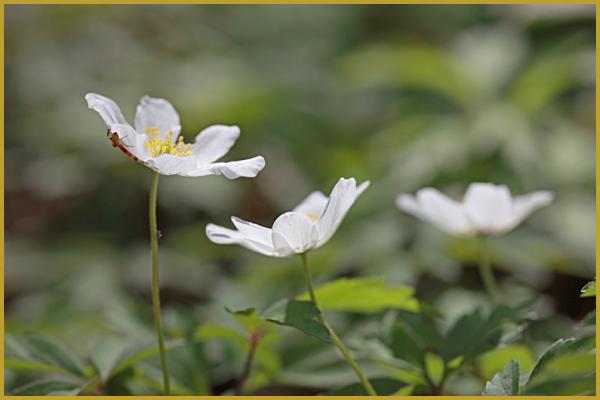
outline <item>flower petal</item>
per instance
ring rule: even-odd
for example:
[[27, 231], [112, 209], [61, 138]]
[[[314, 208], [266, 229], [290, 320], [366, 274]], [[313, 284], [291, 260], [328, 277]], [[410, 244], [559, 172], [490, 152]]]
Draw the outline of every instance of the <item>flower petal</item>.
[[226, 154], [238, 138], [240, 134], [240, 129], [236, 126], [214, 125], [203, 130], [196, 136], [195, 141], [191, 148], [193, 155], [200, 164], [208, 164], [217, 160]]
[[274, 222], [272, 230], [272, 241], [275, 249], [281, 256], [288, 256], [296, 254], [301, 254], [313, 248], [317, 245], [319, 235], [316, 225], [304, 214], [293, 212], [288, 212], [283, 214]]
[[238, 244], [250, 250], [264, 255], [276, 257], [282, 257], [274, 250], [272, 245], [267, 246], [261, 243], [249, 240], [239, 231], [233, 230], [220, 226], [212, 224], [208, 224], [206, 227], [206, 236], [213, 242], [219, 244]]
[[180, 133], [181, 129], [180, 120], [178, 115], [171, 103], [164, 99], [160, 98], [154, 98], [147, 96], [143, 96], [137, 108], [135, 120], [135, 127], [136, 131], [143, 134], [147, 134], [146, 128], [158, 128], [159, 136], [164, 139], [168, 132], [173, 132], [172, 136], [172, 140], [176, 139]]
[[95, 93], [89, 93], [84, 96], [89, 108], [94, 110], [99, 113], [106, 125], [110, 128], [115, 124], [126, 125], [127, 123], [119, 107], [112, 99]]
[[320, 218], [324, 210], [327, 203], [328, 199], [321, 191], [315, 191], [311, 193], [295, 207], [292, 211], [304, 214], [308, 216], [312, 219]]
[[153, 158], [149, 159], [146, 164], [155, 171], [163, 175], [177, 175], [188, 176], [189, 172], [196, 169], [196, 164], [191, 157], [181, 157], [169, 154], [163, 154]]
[[469, 219], [478, 232], [486, 234], [492, 234], [499, 233], [504, 222], [508, 220], [512, 213], [512, 197], [510, 191], [506, 185], [496, 185], [488, 183], [471, 183], [465, 193], [464, 202], [464, 209]]
[[512, 211], [511, 215], [502, 226], [502, 230], [505, 231], [512, 229], [518, 225], [527, 217], [536, 210], [553, 202], [554, 198], [554, 194], [549, 191], [536, 191], [523, 196], [514, 196], [512, 203]]
[[321, 246], [331, 238], [341, 223], [343, 219], [359, 195], [369, 186], [368, 180], [362, 184], [357, 189], [354, 177], [349, 179], [341, 178], [334, 187], [330, 195], [322, 215], [316, 224], [319, 231], [319, 246]]
[[[196, 165], [195, 169], [185, 174], [187, 176], [193, 177], [211, 175], [223, 175], [230, 179], [235, 179], [239, 177], [254, 177], [265, 167], [265, 160], [261, 155], [253, 158], [244, 160], [228, 162], [214, 163], [206, 165]], [[188, 158], [193, 159], [193, 156]]]
[[233, 216], [231, 219], [233, 223], [240, 233], [247, 239], [268, 246], [273, 247], [271, 235], [272, 236], [271, 229], [246, 221], [237, 217]]
[[474, 233], [474, 229], [467, 217], [463, 209], [462, 205], [437, 190], [433, 188], [423, 188], [418, 191], [415, 197], [404, 194], [398, 196], [396, 204], [402, 210], [432, 224], [442, 231], [455, 235], [470, 235]]

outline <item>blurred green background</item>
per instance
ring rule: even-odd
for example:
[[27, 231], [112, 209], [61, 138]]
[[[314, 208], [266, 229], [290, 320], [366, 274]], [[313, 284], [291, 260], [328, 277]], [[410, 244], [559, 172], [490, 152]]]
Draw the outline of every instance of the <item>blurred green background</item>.
[[[439, 308], [449, 322], [486, 301], [477, 273], [474, 243], [452, 238], [399, 211], [394, 204], [395, 195], [431, 185], [459, 198], [470, 181], [506, 182], [515, 194], [542, 189], [555, 190], [556, 202], [537, 213], [514, 232], [493, 242], [493, 263], [505, 294], [516, 303], [536, 296], [540, 301], [539, 337], [548, 342], [565, 334], [567, 327], [593, 307], [593, 299], [578, 299], [579, 289], [595, 275], [595, 6], [578, 5], [432, 6], [295, 6], [71, 6], [9, 5], [5, 7], [5, 324], [7, 333], [43, 332], [64, 342], [81, 355], [89, 354], [105, 339], [153, 341], [150, 307], [150, 264], [147, 221], [147, 196], [151, 172], [111, 148], [101, 118], [87, 107], [82, 96], [91, 90], [113, 98], [132, 122], [138, 99], [145, 94], [170, 100], [179, 112], [186, 140], [210, 124], [237, 124], [243, 133], [224, 161], [263, 155], [268, 165], [255, 179], [161, 177], [159, 188], [159, 227], [161, 231], [161, 280], [166, 326], [172, 338], [201, 323], [236, 324], [223, 308], [266, 307], [277, 299], [303, 292], [302, 274], [299, 259], [270, 259], [234, 246], [217, 246], [206, 239], [203, 228], [209, 221], [230, 227], [230, 215], [269, 226], [280, 213], [290, 209], [313, 189], [328, 193], [340, 176], [371, 180], [371, 186], [355, 205], [333, 239], [311, 257], [317, 283], [341, 276], [377, 276], [393, 284], [414, 285], [419, 298]], [[316, 376], [309, 357], [312, 340], [282, 329], [278, 349], [254, 384], [280, 388], [267, 393], [312, 393], [310, 388], [353, 381], [352, 375], [341, 366], [338, 374]], [[196, 369], [196, 391], [226, 391], [239, 370], [244, 356], [209, 345]], [[338, 315], [334, 321], [342, 327], [369, 325], [359, 317]], [[7, 373], [8, 387], [19, 378]]]

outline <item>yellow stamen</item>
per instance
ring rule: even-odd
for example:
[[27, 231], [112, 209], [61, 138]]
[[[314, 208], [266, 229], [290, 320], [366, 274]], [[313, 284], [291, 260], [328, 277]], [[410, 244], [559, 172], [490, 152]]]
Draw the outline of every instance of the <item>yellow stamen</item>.
[[185, 143], [183, 137], [180, 135], [176, 141], [172, 140], [174, 132], [169, 131], [163, 140], [159, 135], [158, 128], [146, 128], [145, 131], [150, 136], [145, 143], [145, 147], [148, 153], [152, 157], [156, 157], [163, 154], [169, 154], [181, 157], [188, 157], [192, 155], [191, 149], [191, 144]]
[[319, 218], [320, 217], [316, 214], [306, 213], [306, 214], [313, 223], [317, 221]]

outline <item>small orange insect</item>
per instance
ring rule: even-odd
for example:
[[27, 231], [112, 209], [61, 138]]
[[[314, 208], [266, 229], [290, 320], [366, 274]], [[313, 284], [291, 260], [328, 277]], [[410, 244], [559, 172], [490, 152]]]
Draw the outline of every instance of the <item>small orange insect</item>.
[[107, 132], [107, 137], [109, 138], [111, 142], [113, 147], [118, 148], [126, 155], [130, 158], [137, 162], [142, 163], [142, 161], [140, 160], [128, 150], [126, 145], [122, 142], [120, 138], [116, 132], [112, 132], [109, 128]]

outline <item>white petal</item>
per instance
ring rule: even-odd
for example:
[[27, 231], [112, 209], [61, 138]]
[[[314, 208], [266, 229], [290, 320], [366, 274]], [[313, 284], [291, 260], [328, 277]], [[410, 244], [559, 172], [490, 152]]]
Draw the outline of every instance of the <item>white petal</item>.
[[275, 250], [281, 255], [286, 256], [303, 253], [310, 249], [314, 248], [317, 244], [319, 235], [316, 225], [304, 214], [293, 212], [287, 212], [277, 218], [273, 225], [272, 232], [272, 240]]
[[240, 129], [236, 126], [214, 125], [203, 130], [196, 136], [195, 141], [191, 148], [193, 155], [200, 164], [208, 164], [217, 160], [226, 154], [238, 138], [240, 134]]
[[208, 224], [206, 227], [206, 236], [213, 242], [219, 244], [238, 244], [250, 250], [264, 255], [276, 257], [282, 257], [274, 250], [272, 245], [267, 245], [249, 240], [240, 232], [216, 225], [212, 224]]
[[[206, 165], [196, 165], [195, 169], [184, 175], [193, 177], [211, 175], [223, 175], [230, 179], [235, 179], [239, 177], [254, 177], [265, 167], [265, 160], [261, 155], [253, 158], [244, 160], [228, 162], [214, 163]], [[192, 159], [194, 157], [188, 157]]]
[[512, 208], [512, 197], [510, 191], [506, 185], [497, 185], [486, 183], [473, 183], [470, 184], [464, 197], [464, 209], [469, 219], [478, 232], [486, 234], [496, 234], [511, 216]]
[[181, 157], [169, 154], [163, 154], [153, 158], [149, 159], [146, 164], [151, 168], [163, 175], [176, 175], [189, 176], [188, 173], [196, 169], [196, 164], [192, 157]]
[[109, 129], [112, 125], [118, 124], [125, 125], [127, 123], [118, 105], [111, 99], [95, 93], [89, 93], [84, 96], [89, 108], [98, 112]]
[[544, 206], [548, 205], [553, 202], [554, 197], [553, 193], [548, 191], [538, 191], [520, 196], [514, 196], [512, 204], [512, 214], [502, 226], [502, 231], [507, 231], [517, 226], [527, 217], [536, 210]]
[[272, 247], [272, 237], [271, 229], [249, 222], [234, 216], [231, 219], [233, 223], [238, 230], [246, 239], [251, 240], [264, 245]]
[[324, 210], [327, 203], [328, 199], [322, 192], [318, 191], [314, 191], [307, 196], [302, 202], [295, 207], [292, 211], [304, 214], [308, 216], [312, 219], [320, 218]]
[[450, 234], [457, 235], [470, 235], [475, 233], [473, 228], [465, 214], [462, 205], [437, 190], [433, 188], [423, 188], [417, 192], [415, 197], [408, 195], [400, 195], [397, 200], [397, 206], [404, 211], [434, 225], [441, 230]]
[[147, 136], [138, 133], [129, 125], [113, 124], [110, 129], [118, 135], [122, 143], [128, 151], [138, 158], [140, 161], [145, 162], [151, 158], [147, 153], [145, 146]]
[[154, 98], [147, 96], [143, 96], [137, 108], [135, 120], [135, 128], [139, 133], [146, 134], [146, 128], [158, 128], [160, 137], [164, 139], [168, 132], [172, 132], [172, 139], [175, 140], [179, 134], [181, 130], [180, 120], [178, 115], [171, 103], [164, 99], [158, 98]]
[[334, 187], [330, 195], [327, 203], [321, 217], [316, 223], [319, 231], [319, 247], [331, 238], [341, 223], [343, 219], [357, 198], [369, 185], [368, 181], [363, 183], [357, 189], [354, 177], [349, 179], [341, 178]]

